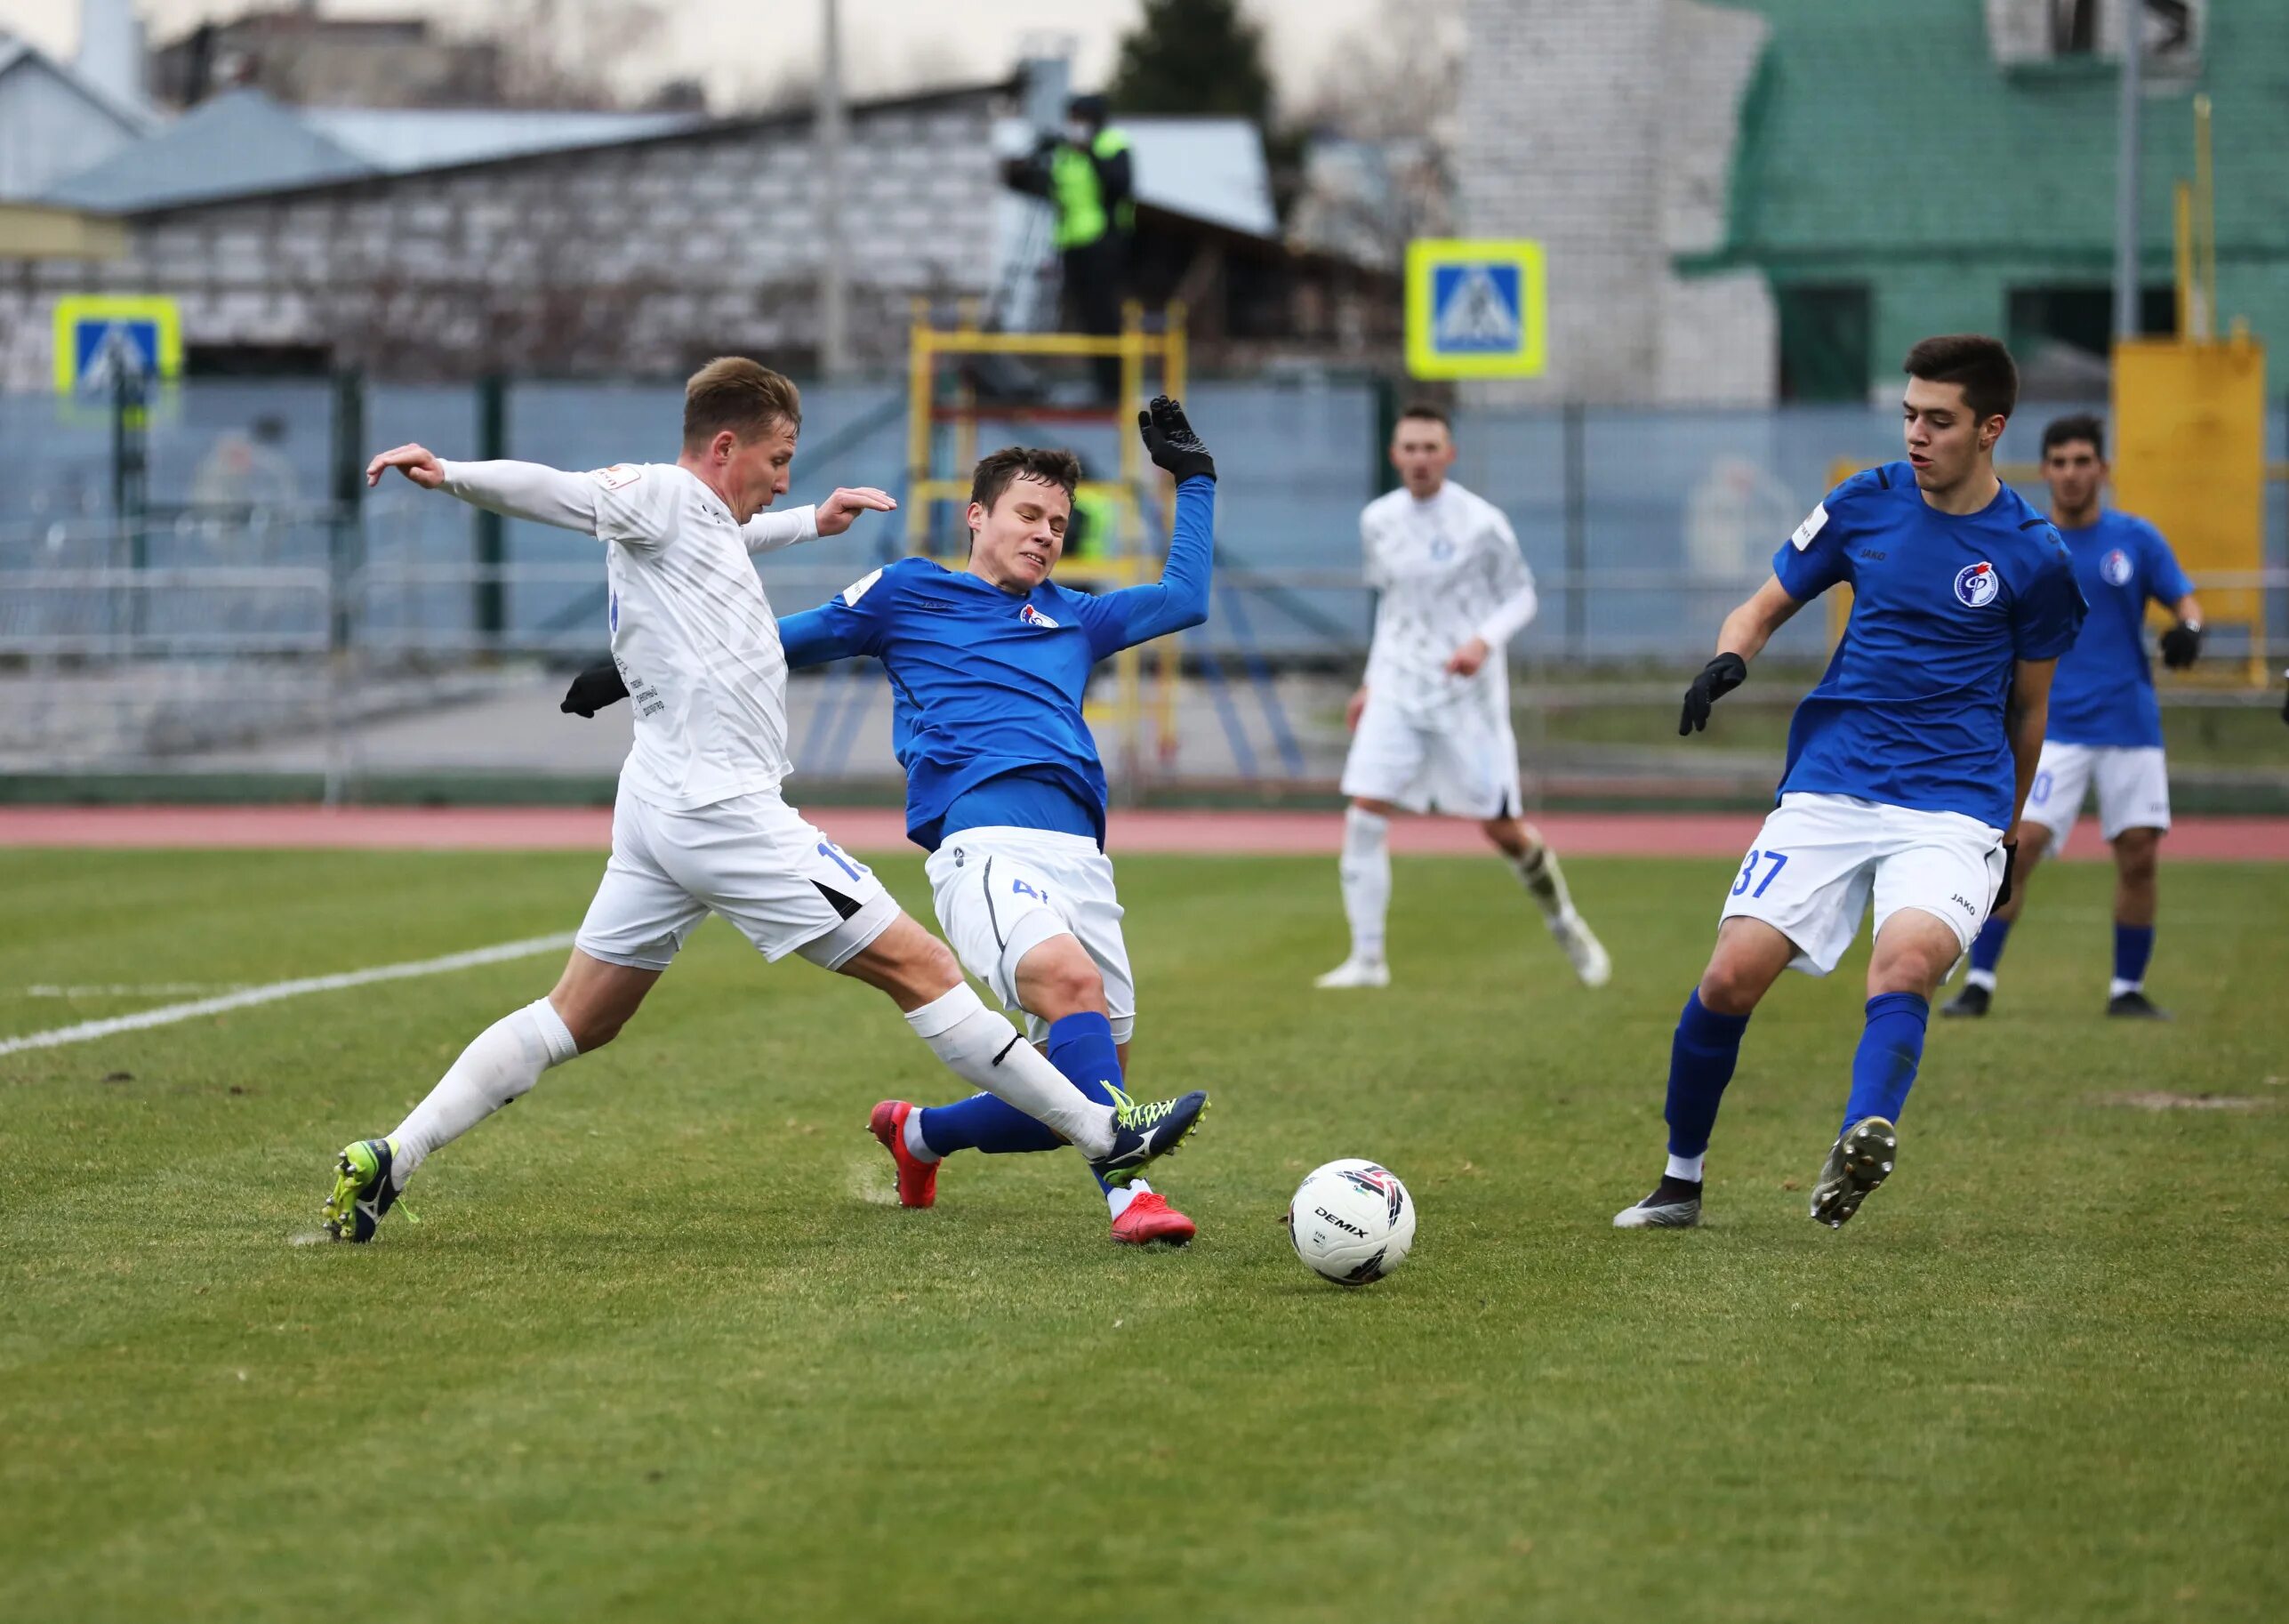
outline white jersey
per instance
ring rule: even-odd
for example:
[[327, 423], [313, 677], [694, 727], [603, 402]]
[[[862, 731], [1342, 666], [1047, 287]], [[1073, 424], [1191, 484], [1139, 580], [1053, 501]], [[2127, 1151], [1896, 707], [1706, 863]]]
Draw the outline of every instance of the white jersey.
[[[1411, 712], [1439, 711], [1471, 697], [1507, 706], [1505, 646], [1532, 619], [1537, 605], [1533, 581], [1509, 522], [1498, 509], [1450, 479], [1426, 502], [1401, 487], [1367, 504], [1360, 518], [1367, 584], [1380, 594], [1366, 677], [1369, 690]], [[1450, 676], [1444, 667], [1457, 650], [1474, 637], [1483, 638], [1492, 653], [1474, 678]]]
[[815, 510], [806, 507], [737, 524], [721, 498], [694, 474], [675, 464], [622, 464], [579, 475], [516, 462], [446, 462], [445, 489], [481, 507], [591, 533], [606, 543], [610, 643], [635, 712], [633, 744], [622, 771], [622, 785], [642, 800], [664, 809], [685, 812], [778, 787], [788, 772], [784, 659], [778, 628], [750, 555], [815, 537]]

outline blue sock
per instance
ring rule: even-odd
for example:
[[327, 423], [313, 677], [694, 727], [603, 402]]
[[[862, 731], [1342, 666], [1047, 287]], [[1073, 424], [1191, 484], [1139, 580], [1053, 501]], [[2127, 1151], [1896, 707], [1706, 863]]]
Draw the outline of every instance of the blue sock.
[[1739, 1049], [1749, 1017], [1723, 1015], [1707, 1009], [1699, 1001], [1697, 987], [1684, 1006], [1674, 1036], [1665, 1117], [1669, 1126], [1668, 1151], [1672, 1156], [1690, 1159], [1702, 1155], [1707, 1149], [1722, 1097], [1736, 1066]]
[[2114, 927], [2114, 980], [2134, 988], [2142, 983], [2153, 950], [2155, 928], [2124, 925], [2118, 922]]
[[[1113, 1091], [1121, 1089], [1123, 1082], [1117, 1046], [1108, 1017], [1101, 1014], [1076, 1012], [1052, 1024], [1048, 1033], [1047, 1056], [1053, 1065], [1088, 1097], [1112, 1103]], [[1098, 1178], [1099, 1188], [1109, 1194], [1113, 1187]]]
[[1869, 1116], [1880, 1116], [1896, 1124], [1916, 1077], [1924, 1045], [1929, 1016], [1929, 1001], [1911, 993], [1891, 993], [1870, 999], [1866, 1005], [1867, 1025], [1854, 1058], [1851, 1086], [1843, 1127]]
[[2011, 921], [1990, 915], [1972, 945], [1970, 953], [1970, 969], [1991, 978], [2003, 953], [2011, 928]]
[[[920, 1130], [925, 1144], [942, 1156], [959, 1150], [976, 1149], [986, 1154], [1016, 1154], [1060, 1149], [1066, 1142], [1040, 1122], [991, 1094], [980, 1094], [948, 1106], [924, 1109]], [[1111, 1104], [1110, 1089], [1119, 1089], [1123, 1080], [1109, 1021], [1104, 1016], [1083, 1013], [1066, 1017], [1050, 1026], [1047, 1057], [1085, 1096]]]
[[959, 1150], [974, 1149], [988, 1154], [1009, 1154], [1052, 1150], [1063, 1146], [1065, 1141], [1040, 1122], [991, 1094], [983, 1092], [952, 1105], [923, 1109], [920, 1130], [925, 1144], [942, 1157]]

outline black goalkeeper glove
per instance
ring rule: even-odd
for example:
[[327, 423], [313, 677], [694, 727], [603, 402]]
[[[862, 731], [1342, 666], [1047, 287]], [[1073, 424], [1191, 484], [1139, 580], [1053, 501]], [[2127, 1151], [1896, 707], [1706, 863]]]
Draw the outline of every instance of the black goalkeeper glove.
[[1164, 395], [1154, 398], [1147, 410], [1138, 413], [1139, 433], [1151, 461], [1171, 474], [1179, 484], [1190, 478], [1201, 475], [1214, 481], [1217, 477], [1214, 462], [1202, 440], [1190, 424], [1179, 402]]
[[1746, 663], [1739, 655], [1725, 651], [1713, 658], [1691, 683], [1684, 698], [1678, 730], [1680, 737], [1706, 729], [1715, 701], [1744, 683], [1748, 673]]
[[2164, 663], [2168, 669], [2183, 670], [2191, 667], [2198, 658], [2203, 639], [2202, 630], [2198, 625], [2181, 621], [2163, 632], [2160, 639], [2160, 648]]
[[[2289, 723], [2289, 694], [2285, 694], [2282, 712], [2282, 718], [2285, 725]], [[2285, 677], [2289, 679], [2289, 671], [2285, 671]]]
[[608, 661], [583, 670], [572, 681], [559, 706], [563, 712], [592, 719], [598, 712], [627, 697], [629, 691], [616, 663]]
[[2003, 843], [2002, 848], [2005, 857], [2005, 868], [1989, 915], [2004, 906], [2012, 899], [2018, 841], [2014, 839], [2007, 839]]

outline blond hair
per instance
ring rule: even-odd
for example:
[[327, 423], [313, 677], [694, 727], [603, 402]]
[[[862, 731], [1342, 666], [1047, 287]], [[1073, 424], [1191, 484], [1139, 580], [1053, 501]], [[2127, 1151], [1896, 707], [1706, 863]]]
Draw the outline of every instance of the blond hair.
[[691, 376], [686, 389], [683, 444], [687, 451], [700, 451], [727, 429], [743, 441], [757, 438], [782, 421], [790, 430], [800, 430], [800, 394], [792, 381], [751, 359], [742, 357], [723, 357], [711, 360]]

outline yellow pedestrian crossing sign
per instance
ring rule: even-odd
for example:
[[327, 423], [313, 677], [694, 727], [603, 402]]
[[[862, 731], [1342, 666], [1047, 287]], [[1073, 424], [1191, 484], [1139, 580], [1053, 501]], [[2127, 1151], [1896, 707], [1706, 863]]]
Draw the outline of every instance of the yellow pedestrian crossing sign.
[[55, 308], [52, 332], [52, 374], [56, 392], [68, 397], [108, 391], [122, 370], [133, 372], [147, 382], [171, 381], [181, 375], [182, 358], [180, 315], [175, 300], [161, 296], [82, 295], [60, 298]]
[[1544, 371], [1546, 306], [1542, 246], [1537, 242], [1520, 240], [1418, 239], [1408, 245], [1406, 293], [1408, 366], [1410, 375], [1426, 380], [1538, 376]]

